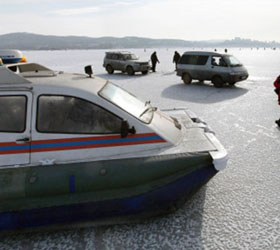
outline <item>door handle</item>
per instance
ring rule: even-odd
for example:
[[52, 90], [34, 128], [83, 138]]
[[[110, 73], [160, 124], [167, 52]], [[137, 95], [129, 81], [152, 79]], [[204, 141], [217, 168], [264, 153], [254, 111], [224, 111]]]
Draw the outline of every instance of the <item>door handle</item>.
[[31, 138], [29, 137], [23, 137], [25, 138], [17, 139], [16, 142], [18, 144], [25, 144], [31, 141]]

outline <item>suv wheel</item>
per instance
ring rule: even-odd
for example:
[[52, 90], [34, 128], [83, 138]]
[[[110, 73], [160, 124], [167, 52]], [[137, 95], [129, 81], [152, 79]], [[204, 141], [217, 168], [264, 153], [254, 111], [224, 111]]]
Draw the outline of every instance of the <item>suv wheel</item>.
[[106, 72], [107, 70], [108, 74], [113, 74], [114, 72], [114, 70], [112, 66], [111, 65], [107, 65], [106, 68]]
[[129, 76], [130, 75], [134, 75], [135, 71], [134, 73], [134, 69], [130, 66], [128, 66], [126, 70]]
[[146, 71], [142, 71], [142, 74], [145, 75], [148, 73], [148, 70], [144, 70]]
[[219, 76], [214, 76], [212, 80], [212, 82], [216, 88], [222, 88], [224, 84], [224, 83], [221, 77]]
[[191, 84], [192, 80], [191, 76], [189, 74], [185, 73], [182, 77], [183, 82], [186, 84]]

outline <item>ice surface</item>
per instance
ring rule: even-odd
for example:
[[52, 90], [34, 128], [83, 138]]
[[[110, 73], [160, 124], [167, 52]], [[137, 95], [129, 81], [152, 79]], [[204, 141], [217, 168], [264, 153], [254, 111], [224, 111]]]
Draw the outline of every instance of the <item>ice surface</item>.
[[[197, 82], [188, 86], [183, 84], [180, 78], [176, 76], [172, 62], [173, 54], [175, 50], [181, 53], [189, 49], [156, 49], [160, 62], [157, 66], [157, 72], [143, 76], [139, 74], [132, 76], [125, 75], [118, 73], [108, 76], [102, 65], [105, 50], [66, 51], [23, 51], [29, 61], [41, 63], [53, 69], [71, 72], [83, 72], [83, 67], [89, 64], [93, 65], [94, 73], [99, 76], [110, 80], [126, 88], [143, 100], [151, 100], [152, 104], [160, 108], [187, 107], [205, 120], [216, 133], [218, 138], [228, 151], [230, 158], [226, 169], [219, 173], [178, 211], [165, 217], [145, 221], [139, 224], [110, 226], [43, 233], [35, 233], [27, 235], [18, 235], [1, 237], [0, 244], [0, 249], [136, 249], [270, 249], [280, 249], [280, 131], [273, 122], [280, 117], [280, 108], [277, 104], [277, 98], [273, 90], [273, 81], [280, 73], [280, 50], [262, 49], [229, 49], [229, 53], [234, 54], [248, 69], [250, 76], [245, 82], [237, 83], [235, 87], [215, 88], [207, 82], [203, 84]], [[150, 55], [154, 50], [134, 49], [132, 51], [144, 59], [149, 59]]]

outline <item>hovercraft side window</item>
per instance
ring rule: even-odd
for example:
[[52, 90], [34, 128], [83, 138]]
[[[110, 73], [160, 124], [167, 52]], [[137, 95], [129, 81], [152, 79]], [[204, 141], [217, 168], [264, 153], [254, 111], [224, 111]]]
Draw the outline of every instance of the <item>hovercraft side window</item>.
[[95, 104], [80, 98], [70, 96], [52, 95], [41, 95], [38, 101], [37, 124], [37, 129], [39, 132], [54, 133], [89, 134], [120, 134], [122, 119]]
[[26, 119], [27, 101], [27, 97], [25, 96], [10, 96], [4, 95], [6, 96], [0, 96], [0, 132], [8, 132], [21, 133], [25, 131]]

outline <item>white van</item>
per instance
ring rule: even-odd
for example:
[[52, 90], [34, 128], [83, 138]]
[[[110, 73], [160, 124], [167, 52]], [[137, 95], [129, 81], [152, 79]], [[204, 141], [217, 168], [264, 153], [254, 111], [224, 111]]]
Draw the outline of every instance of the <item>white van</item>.
[[209, 80], [213, 83], [216, 88], [221, 88], [226, 82], [233, 86], [236, 82], [246, 80], [248, 77], [248, 72], [246, 68], [242, 65], [238, 59], [231, 55], [227, 54], [223, 54], [212, 52], [190, 51], [192, 52], [185, 52], [182, 56], [177, 66], [177, 75], [181, 77], [185, 84], [190, 84], [194, 78], [195, 79], [200, 81]]

